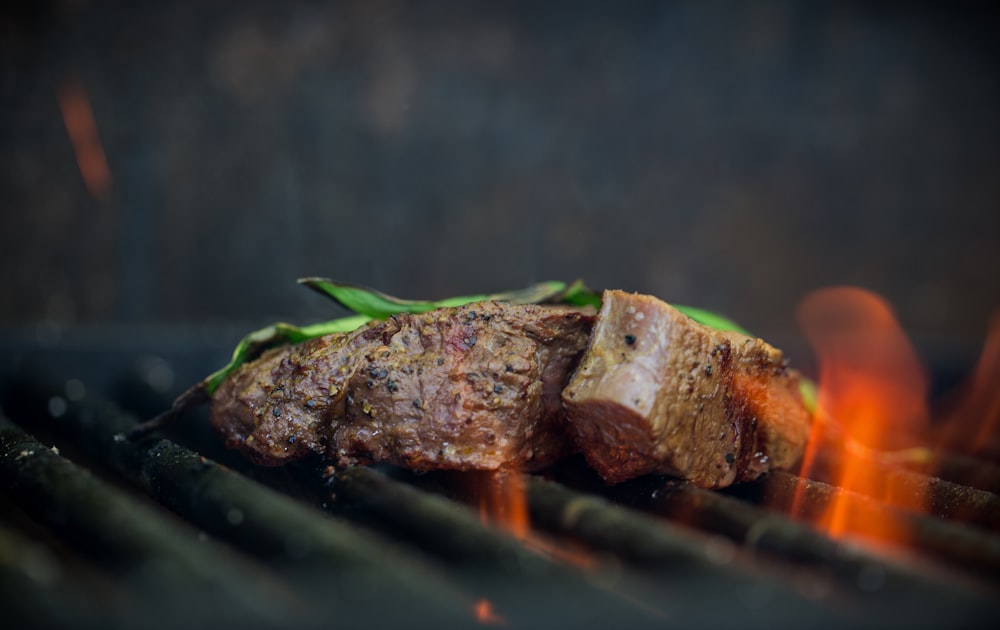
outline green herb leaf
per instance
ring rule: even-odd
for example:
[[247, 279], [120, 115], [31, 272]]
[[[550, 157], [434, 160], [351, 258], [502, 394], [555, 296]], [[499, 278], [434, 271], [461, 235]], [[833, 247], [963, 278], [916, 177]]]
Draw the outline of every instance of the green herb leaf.
[[[227, 364], [192, 387], [175, 400], [171, 408], [153, 419], [139, 425], [129, 433], [130, 439], [135, 439], [158, 429], [177, 418], [187, 408], [208, 400], [226, 378], [242, 365], [254, 359], [268, 349], [282, 345], [299, 343], [329, 334], [350, 332], [375, 319], [383, 319], [398, 313], [420, 313], [444, 307], [455, 307], [474, 302], [490, 300], [521, 304], [562, 304], [601, 308], [601, 294], [590, 289], [579, 279], [569, 284], [558, 281], [542, 282], [524, 289], [492, 294], [460, 296], [436, 301], [424, 301], [400, 299], [371, 289], [310, 276], [298, 282], [333, 299], [358, 315], [299, 327], [291, 324], [280, 322], [251, 333], [241, 339]], [[723, 331], [733, 331], [748, 335], [747, 331], [728, 318], [706, 310], [674, 304], [674, 307], [698, 323]], [[816, 409], [816, 384], [803, 378], [800, 387], [804, 402], [811, 413]]]
[[721, 331], [729, 331], [738, 333], [749, 336], [753, 336], [751, 333], [730, 319], [718, 314], [703, 309], [676, 304], [672, 304], [672, 306], [693, 320], [708, 327]]
[[301, 343], [306, 340], [338, 332], [349, 332], [355, 330], [373, 318], [362, 315], [347, 317], [302, 327], [280, 322], [253, 332], [243, 337], [234, 350], [230, 362], [203, 381], [206, 392], [211, 395], [226, 378], [241, 365], [257, 357], [266, 350], [280, 345]]
[[804, 376], [800, 378], [799, 389], [803, 404], [811, 414], [815, 414], [817, 409], [818, 395], [818, 387], [816, 383]]
[[547, 303], [558, 299], [566, 291], [566, 284], [558, 281], [542, 282], [527, 288], [500, 293], [471, 295], [448, 298], [437, 301], [427, 301], [403, 299], [388, 295], [379, 291], [351, 284], [337, 282], [324, 278], [310, 277], [299, 279], [299, 283], [333, 299], [349, 310], [377, 319], [383, 319], [397, 313], [420, 313], [444, 307], [455, 307], [474, 302], [491, 300], [520, 304]]
[[[492, 300], [520, 304], [564, 304], [600, 308], [601, 294], [590, 289], [579, 279], [569, 284], [559, 281], [547, 281], [522, 289], [498, 293], [460, 296], [434, 301], [401, 299], [372, 289], [319, 277], [302, 278], [298, 282], [336, 301], [359, 315], [300, 327], [285, 323], [278, 323], [247, 335], [238, 344], [229, 363], [204, 381], [208, 394], [213, 393], [225, 378], [241, 365], [254, 358], [266, 349], [285, 344], [294, 344], [332, 333], [352, 331], [373, 319], [383, 319], [398, 313], [420, 313], [444, 307], [455, 307], [474, 302]], [[673, 306], [696, 322], [721, 331], [731, 331], [751, 335], [745, 329], [726, 317], [703, 309], [674, 304]]]
[[[328, 279], [311, 277], [299, 279], [298, 282], [320, 293], [332, 298], [346, 308], [356, 313], [379, 319], [383, 319], [397, 313], [404, 312], [416, 313], [425, 312], [436, 308], [433, 302], [425, 301], [405, 300], [393, 297], [378, 291], [351, 284], [334, 282]], [[475, 297], [470, 296], [469, 301], [475, 301]]]
[[578, 279], [566, 287], [558, 298], [558, 302], [579, 306], [591, 306], [599, 310], [601, 303], [601, 294], [590, 289], [582, 281]]

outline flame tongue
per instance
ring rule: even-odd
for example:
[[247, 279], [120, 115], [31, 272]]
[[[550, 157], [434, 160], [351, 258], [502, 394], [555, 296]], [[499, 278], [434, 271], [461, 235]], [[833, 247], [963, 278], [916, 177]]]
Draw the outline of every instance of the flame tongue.
[[986, 456], [995, 455], [1000, 421], [1000, 390], [997, 386], [1000, 381], [1000, 310], [992, 316], [986, 341], [980, 358], [965, 388], [963, 397], [941, 426], [938, 438], [939, 443], [952, 450]]
[[803, 299], [798, 311], [799, 320], [818, 357], [820, 373], [819, 409], [848, 429], [852, 438], [872, 448], [885, 449], [911, 445], [927, 425], [926, 379], [915, 351], [897, 322], [888, 304], [880, 297], [861, 289], [844, 287], [816, 291]]
[[516, 471], [498, 471], [481, 474], [482, 492], [479, 499], [480, 517], [484, 524], [492, 523], [509, 532], [519, 539], [527, 539], [530, 529], [523, 475]]
[[552, 559], [585, 570], [594, 569], [595, 563], [590, 554], [574, 545], [568, 539], [554, 542], [540, 536], [532, 530], [529, 513], [525, 476], [517, 471], [502, 471], [465, 474], [477, 484], [476, 492], [478, 499], [480, 518], [483, 524], [496, 527], [514, 536], [528, 549]]
[[813, 470], [819, 449], [836, 449], [829, 471], [831, 482], [845, 490], [828, 507], [819, 524], [833, 536], [857, 535], [899, 542], [909, 537], [896, 521], [873, 522], [869, 519], [854, 518], [849, 492], [860, 493], [884, 503], [909, 510], [924, 511], [923, 491], [896, 496], [883, 482], [884, 469], [877, 452], [912, 446], [924, 434], [928, 420], [926, 378], [912, 346], [901, 329], [888, 305], [882, 298], [862, 289], [842, 287], [817, 291], [805, 297], [798, 309], [799, 320], [816, 353], [819, 366], [820, 384], [816, 416], [803, 464], [802, 476], [807, 477]]
[[91, 196], [100, 201], [105, 201], [110, 197], [112, 180], [107, 158], [100, 142], [94, 115], [88, 96], [82, 85], [76, 81], [67, 81], [61, 85], [57, 95], [65, 126], [75, 153], [82, 178], [87, 189]]

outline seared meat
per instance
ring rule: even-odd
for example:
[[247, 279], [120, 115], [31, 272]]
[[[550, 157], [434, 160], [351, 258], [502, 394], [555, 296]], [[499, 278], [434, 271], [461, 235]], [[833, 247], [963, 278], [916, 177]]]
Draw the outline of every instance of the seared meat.
[[240, 449], [255, 463], [274, 466], [318, 452], [340, 466], [375, 461], [388, 462], [416, 469], [498, 469], [508, 467], [531, 469], [546, 466], [572, 449], [559, 396], [587, 343], [594, 317], [576, 310], [486, 302], [414, 315], [401, 314], [350, 333], [331, 335], [271, 350], [231, 374], [213, 395], [212, 424], [231, 447]]
[[789, 468], [801, 457], [808, 435], [810, 418], [800, 399], [797, 374], [787, 369], [782, 353], [761, 340], [734, 333], [721, 332], [702, 326], [657, 298], [608, 290], [603, 297], [592, 341], [562, 397], [576, 441], [590, 464], [608, 481], [613, 483], [651, 472], [682, 476], [703, 487], [716, 488], [756, 478], [771, 467]]
[[578, 310], [487, 302], [413, 315], [401, 314], [350, 333], [336, 334], [269, 351], [231, 374], [213, 395], [212, 424], [231, 447], [240, 449], [257, 464], [276, 465], [317, 453], [339, 466], [379, 461], [420, 469], [537, 469], [579, 449], [606, 480], [613, 483], [651, 472], [682, 476], [703, 487], [722, 487], [758, 476], [772, 467], [790, 468], [801, 456], [809, 431], [809, 416], [800, 399], [797, 375], [787, 368], [780, 352], [760, 340], [703, 327], [653, 297], [606, 291], [597, 319]]

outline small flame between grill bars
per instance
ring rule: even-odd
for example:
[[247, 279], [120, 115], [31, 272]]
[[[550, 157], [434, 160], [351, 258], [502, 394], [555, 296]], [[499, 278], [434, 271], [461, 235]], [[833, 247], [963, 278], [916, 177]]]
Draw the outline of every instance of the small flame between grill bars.
[[[719, 493], [651, 476], [613, 487], [604, 486], [578, 461], [562, 463], [546, 475], [523, 478], [532, 531], [527, 538], [484, 523], [476, 506], [475, 474], [420, 474], [380, 467], [350, 469], [328, 478], [316, 468], [258, 469], [220, 449], [200, 418], [191, 419], [177, 442], [154, 437], [132, 444], [119, 436], [136, 421], [120, 405], [90, 396], [70, 396], [35, 379], [8, 383], [0, 424], [0, 567], [7, 618], [22, 622], [100, 627], [238, 623], [255, 627], [360, 623], [370, 626], [648, 627], [689, 626], [791, 627], [895, 624], [910, 627], [977, 626], [1000, 611], [1000, 502], [995, 465], [955, 456], [944, 470], [951, 479], [930, 479], [934, 515], [898, 514], [915, 534], [906, 548], [873, 548], [855, 540], [836, 540], [789, 516], [786, 507], [796, 492], [803, 494], [805, 515], [839, 489], [782, 471]], [[875, 518], [892, 509], [859, 496], [854, 499]], [[132, 406], [142, 416], [166, 401]], [[904, 486], [916, 472], [892, 470]]]

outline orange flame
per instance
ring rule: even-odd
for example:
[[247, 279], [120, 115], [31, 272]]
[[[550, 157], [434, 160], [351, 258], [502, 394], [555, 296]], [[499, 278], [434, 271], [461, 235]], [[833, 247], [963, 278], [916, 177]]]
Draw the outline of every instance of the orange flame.
[[480, 495], [479, 508], [481, 521], [485, 524], [493, 524], [522, 540], [528, 537], [530, 528], [524, 479], [520, 473], [501, 471], [494, 473], [487, 473], [487, 478]]
[[486, 599], [478, 599], [473, 606], [474, 613], [477, 621], [484, 625], [500, 625], [505, 624], [504, 618], [497, 614], [494, 610], [490, 601]]
[[105, 201], [109, 198], [111, 190], [111, 175], [105, 153], [99, 139], [94, 115], [87, 95], [82, 85], [75, 81], [67, 81], [58, 90], [57, 95], [63, 119], [70, 140], [74, 150], [81, 175], [89, 194], [96, 200]]
[[[884, 541], [903, 542], [910, 537], [899, 519], [870, 520], [849, 493], [864, 495], [885, 504], [913, 511], [925, 511], [924, 491], [896, 493], [884, 482], [885, 470], [878, 453], [913, 445], [927, 427], [926, 379], [915, 352], [885, 300], [859, 288], [840, 287], [817, 291], [805, 297], [798, 309], [798, 318], [817, 355], [820, 381], [815, 418], [800, 476], [807, 477], [813, 472], [819, 450], [834, 454], [829, 464], [831, 483], [843, 489], [827, 507], [818, 524], [834, 537], [857, 535]], [[796, 496], [793, 513], [800, 514], [802, 496]]]
[[1000, 426], [1000, 357], [1000, 310], [992, 317], [984, 348], [970, 379], [965, 385], [962, 399], [943, 424], [937, 442], [947, 448], [976, 455], [991, 447], [995, 447]]
[[572, 547], [569, 541], [561, 541], [558, 545], [543, 538], [532, 531], [528, 511], [528, 504], [524, 474], [514, 471], [486, 472], [477, 490], [479, 494], [479, 511], [481, 520], [484, 525], [493, 525], [511, 534], [530, 550], [558, 561], [586, 570], [594, 568], [595, 564], [591, 556], [583, 550]]

